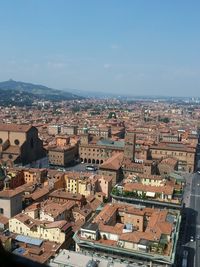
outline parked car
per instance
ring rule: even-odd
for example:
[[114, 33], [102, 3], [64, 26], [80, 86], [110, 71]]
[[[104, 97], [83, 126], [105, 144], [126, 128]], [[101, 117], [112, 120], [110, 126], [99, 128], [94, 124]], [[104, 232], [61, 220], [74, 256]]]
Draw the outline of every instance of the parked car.
[[85, 168], [86, 170], [91, 171], [96, 171], [97, 169], [97, 167], [95, 166], [87, 165]]

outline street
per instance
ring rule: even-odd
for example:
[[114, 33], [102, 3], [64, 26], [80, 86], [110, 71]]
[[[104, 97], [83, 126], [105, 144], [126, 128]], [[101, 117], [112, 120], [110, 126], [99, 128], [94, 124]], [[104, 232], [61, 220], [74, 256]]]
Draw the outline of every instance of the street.
[[184, 202], [185, 204], [184, 215], [182, 218], [183, 223], [183, 227], [180, 231], [182, 248], [181, 257], [183, 256], [183, 252], [184, 250], [188, 251], [187, 266], [188, 267], [199, 267], [200, 265], [200, 174], [196, 173], [195, 173], [191, 176], [192, 175], [186, 177], [186, 185], [184, 195]]
[[192, 184], [190, 199], [190, 214], [188, 226], [188, 229], [190, 233], [190, 239], [192, 235], [194, 237], [194, 241], [193, 244], [190, 245], [190, 247], [194, 248], [195, 253], [194, 254], [194, 265], [192, 266], [196, 267], [200, 266], [200, 239], [199, 241], [200, 233], [200, 175], [197, 173], [195, 173], [193, 177]]

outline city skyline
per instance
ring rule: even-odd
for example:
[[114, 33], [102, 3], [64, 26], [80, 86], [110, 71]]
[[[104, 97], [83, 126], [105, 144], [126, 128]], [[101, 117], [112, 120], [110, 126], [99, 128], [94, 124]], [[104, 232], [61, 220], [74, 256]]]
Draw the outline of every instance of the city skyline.
[[200, 43], [198, 10], [200, 6], [199, 1], [193, 1], [193, 5], [187, 1], [179, 1], [167, 2], [153, 1], [149, 2], [145, 1], [103, 1], [99, 2], [91, 1], [59, 1], [59, 5], [53, 1], [27, 1], [21, 0], [16, 2], [8, 1], [0, 1], [1, 48], [0, 55], [1, 59], [0, 68], [0, 81], [11, 79], [40, 84], [63, 90], [68, 88], [91, 91], [138, 95], [200, 96], [200, 59], [198, 48]]

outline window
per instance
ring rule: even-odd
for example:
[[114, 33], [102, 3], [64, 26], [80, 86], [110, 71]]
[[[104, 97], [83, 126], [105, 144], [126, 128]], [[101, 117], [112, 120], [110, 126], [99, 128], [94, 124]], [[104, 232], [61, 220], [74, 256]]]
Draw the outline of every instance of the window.
[[0, 144], [4, 143], [3, 142], [2, 138], [0, 138]]
[[2, 208], [0, 208], [0, 214], [4, 214], [4, 209]]
[[20, 143], [21, 142], [17, 139], [14, 140], [15, 145], [19, 145]]

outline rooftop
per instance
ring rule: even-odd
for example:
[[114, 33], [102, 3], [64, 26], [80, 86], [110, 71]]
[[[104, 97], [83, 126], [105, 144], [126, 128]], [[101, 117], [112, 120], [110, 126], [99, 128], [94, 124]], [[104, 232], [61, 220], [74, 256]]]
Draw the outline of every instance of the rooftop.
[[98, 141], [97, 144], [97, 145], [104, 146], [110, 146], [123, 148], [124, 146], [124, 141], [115, 141], [107, 139], [102, 139]]
[[[113, 258], [108, 259], [101, 257], [98, 256], [94, 254], [83, 254], [72, 251], [70, 251], [63, 249], [65, 250], [60, 250], [59, 254], [53, 259], [51, 260], [49, 265], [52, 267], [58, 267], [62, 264], [67, 266], [78, 267], [108, 267], [111, 263], [112, 267], [126, 267], [130, 266], [139, 267], [136, 263], [133, 265], [123, 262], [120, 261], [120, 259], [111, 259]], [[148, 265], [142, 265], [145, 267]]]
[[31, 125], [15, 124], [0, 124], [0, 131], [4, 131], [17, 132], [26, 132], [30, 130], [32, 126]]

